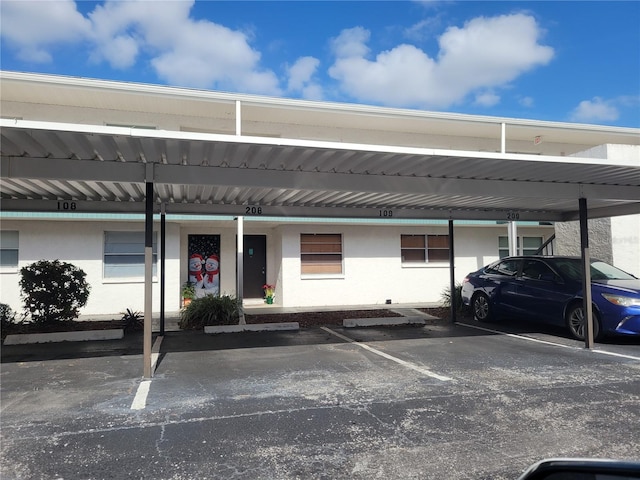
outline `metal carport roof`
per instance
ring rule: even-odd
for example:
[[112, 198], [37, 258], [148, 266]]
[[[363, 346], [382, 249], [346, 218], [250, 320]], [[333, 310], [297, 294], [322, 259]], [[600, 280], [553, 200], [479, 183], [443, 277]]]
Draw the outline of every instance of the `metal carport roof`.
[[243, 136], [1, 119], [2, 135], [2, 210], [57, 210], [59, 200], [75, 201], [77, 211], [105, 211], [144, 212], [145, 181], [154, 182], [154, 203], [165, 203], [168, 213], [255, 214], [258, 206], [262, 215], [357, 217], [391, 215], [395, 218], [510, 219], [558, 221], [578, 218], [578, 198], [587, 198], [590, 218], [640, 212], [640, 157], [616, 161], [587, 158], [450, 150]]

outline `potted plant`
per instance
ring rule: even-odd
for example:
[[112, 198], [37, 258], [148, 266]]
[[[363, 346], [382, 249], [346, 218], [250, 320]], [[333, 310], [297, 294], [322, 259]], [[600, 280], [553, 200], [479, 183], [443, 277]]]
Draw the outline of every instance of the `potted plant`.
[[195, 297], [196, 293], [195, 284], [188, 281], [183, 284], [181, 290], [181, 294], [183, 301], [183, 307], [188, 306]]
[[275, 291], [275, 285], [266, 284], [262, 287], [265, 293], [265, 302], [268, 304], [273, 304], [274, 295]]

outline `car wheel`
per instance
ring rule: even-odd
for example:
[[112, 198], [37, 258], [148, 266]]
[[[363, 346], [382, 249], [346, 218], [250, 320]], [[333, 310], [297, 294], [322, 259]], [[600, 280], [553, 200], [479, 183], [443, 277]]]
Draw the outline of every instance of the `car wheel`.
[[478, 321], [483, 322], [489, 322], [493, 320], [493, 314], [492, 309], [489, 298], [486, 294], [482, 293], [476, 293], [472, 299], [472, 307], [474, 316]]
[[[582, 304], [576, 304], [569, 308], [566, 318], [567, 325], [572, 335], [579, 340], [585, 340], [585, 316]], [[600, 323], [597, 312], [593, 311], [593, 332], [594, 340], [601, 340], [601, 332]]]

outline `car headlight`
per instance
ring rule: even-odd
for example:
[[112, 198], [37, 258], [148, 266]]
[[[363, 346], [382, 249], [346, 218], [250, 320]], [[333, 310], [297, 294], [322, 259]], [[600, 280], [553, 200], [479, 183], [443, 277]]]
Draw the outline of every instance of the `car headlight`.
[[611, 303], [619, 306], [623, 306], [627, 307], [632, 306], [640, 306], [640, 298], [629, 297], [620, 295], [608, 294], [602, 293], [602, 296]]

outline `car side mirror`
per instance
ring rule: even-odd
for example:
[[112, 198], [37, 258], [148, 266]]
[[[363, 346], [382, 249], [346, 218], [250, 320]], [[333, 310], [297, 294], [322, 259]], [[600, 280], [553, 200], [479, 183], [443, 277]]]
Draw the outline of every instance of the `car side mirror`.
[[550, 282], [561, 283], [561, 279], [557, 276], [553, 274], [549, 273], [545, 274], [540, 275], [539, 280]]
[[551, 459], [544, 460], [533, 465], [523, 473], [519, 480], [568, 480], [629, 480], [640, 479], [640, 462], [605, 460], [581, 459]]

